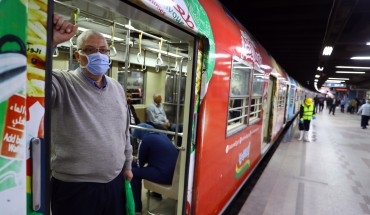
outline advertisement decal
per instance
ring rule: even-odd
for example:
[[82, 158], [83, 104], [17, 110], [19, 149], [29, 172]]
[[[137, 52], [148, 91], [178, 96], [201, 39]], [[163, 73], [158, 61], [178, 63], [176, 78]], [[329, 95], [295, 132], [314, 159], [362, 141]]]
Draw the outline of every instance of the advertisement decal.
[[[27, 214], [37, 215], [48, 214], [49, 210], [48, 206], [45, 202], [44, 190], [47, 183], [43, 181], [42, 176], [44, 176], [44, 162], [41, 157], [37, 162], [40, 161], [41, 175], [41, 181], [38, 181], [40, 190], [34, 191], [33, 183], [32, 185], [31, 182], [35, 182], [36, 178], [33, 178], [33, 170], [31, 166], [32, 160], [37, 158], [32, 158], [31, 154], [33, 149], [30, 145], [31, 140], [35, 138], [41, 140], [41, 147], [43, 148], [44, 129], [45, 99], [45, 77], [47, 33], [48, 5], [48, 0], [29, 0], [28, 16], [27, 49], [27, 130], [27, 174]], [[40, 193], [40, 199], [34, 200], [35, 192]], [[46, 153], [42, 149], [41, 154]], [[39, 201], [39, 205], [35, 201]]]
[[26, 86], [26, 46], [27, 4], [25, 1], [17, 0], [4, 0], [0, 2], [0, 139], [0, 196], [1, 214], [14, 215], [21, 215], [26, 214], [26, 149], [25, 135], [26, 113], [26, 98], [25, 94]]

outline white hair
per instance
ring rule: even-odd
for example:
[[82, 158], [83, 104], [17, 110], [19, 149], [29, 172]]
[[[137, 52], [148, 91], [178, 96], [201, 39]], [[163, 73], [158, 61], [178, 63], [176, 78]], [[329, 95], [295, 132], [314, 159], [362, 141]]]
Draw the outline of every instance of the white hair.
[[158, 93], [154, 93], [156, 94], [153, 94], [153, 100], [154, 100], [159, 96], [160, 96], [162, 95]]
[[77, 49], [81, 49], [87, 39], [92, 36], [97, 36], [103, 38], [105, 42], [107, 47], [108, 47], [108, 45], [103, 35], [99, 32], [95, 30], [90, 30], [92, 29], [85, 31], [80, 34], [77, 39]]

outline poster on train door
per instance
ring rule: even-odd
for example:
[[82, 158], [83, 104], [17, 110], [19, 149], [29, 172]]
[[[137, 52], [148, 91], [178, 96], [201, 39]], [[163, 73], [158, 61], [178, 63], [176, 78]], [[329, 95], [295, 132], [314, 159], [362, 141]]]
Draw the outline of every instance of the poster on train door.
[[[29, 143], [32, 138], [43, 138], [44, 95], [45, 77], [46, 37], [47, 4], [48, 0], [0, 0], [0, 138], [0, 196], [1, 214], [7, 215], [44, 214], [45, 211], [49, 211], [48, 205], [35, 201], [31, 184], [32, 177], [30, 145]], [[40, 199], [44, 199], [39, 191]]]
[[52, 1], [46, 0], [28, 0], [27, 55], [27, 82], [26, 99], [27, 103], [26, 107], [27, 111], [26, 129], [27, 155], [26, 159], [27, 169], [27, 215], [36, 215], [49, 214], [50, 208], [46, 194], [46, 187], [49, 179], [48, 172], [45, 167], [48, 166], [47, 158], [49, 158], [46, 148], [47, 145], [44, 140], [45, 91], [45, 80], [47, 61], [46, 50], [47, 52], [47, 25], [48, 17], [52, 17], [52, 13], [48, 15], [48, 5]]
[[26, 143], [25, 139], [26, 121], [26, 66], [27, 62], [26, 53], [27, 9], [27, 2], [23, 0], [2, 0], [0, 3], [0, 138], [0, 201], [1, 209], [0, 214], [9, 215], [21, 215], [26, 214]]

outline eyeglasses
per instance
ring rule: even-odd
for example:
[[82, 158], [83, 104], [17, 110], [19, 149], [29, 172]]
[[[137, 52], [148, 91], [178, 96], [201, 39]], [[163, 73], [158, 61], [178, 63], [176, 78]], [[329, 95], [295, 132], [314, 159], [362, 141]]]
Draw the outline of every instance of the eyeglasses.
[[79, 49], [80, 50], [81, 50], [88, 55], [91, 54], [98, 52], [100, 52], [102, 54], [109, 54], [110, 50], [105, 48], [101, 48], [89, 47], [85, 47], [87, 48]]

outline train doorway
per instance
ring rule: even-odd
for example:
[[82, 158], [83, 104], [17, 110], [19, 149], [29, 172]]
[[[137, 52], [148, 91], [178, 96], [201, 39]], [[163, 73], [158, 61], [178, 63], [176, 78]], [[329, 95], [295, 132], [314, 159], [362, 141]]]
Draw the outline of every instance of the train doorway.
[[263, 125], [264, 125], [263, 130], [263, 139], [261, 148], [262, 152], [264, 152], [268, 149], [268, 145], [271, 141], [272, 137], [272, 131], [274, 114], [274, 97], [276, 85], [276, 78], [272, 76], [269, 76], [268, 89], [267, 95], [268, 95], [266, 103], [264, 104], [265, 110], [264, 108]]
[[[156, 213], [167, 214], [182, 214], [186, 183], [186, 162], [188, 150], [188, 143], [191, 135], [192, 114], [193, 108], [192, 90], [194, 86], [195, 67], [197, 47], [196, 39], [193, 34], [177, 24], [167, 22], [159, 17], [126, 3], [117, 1], [116, 5], [96, 4], [89, 1], [79, 1], [78, 3], [72, 2], [55, 3], [55, 12], [66, 17], [71, 17], [74, 11], [79, 11], [77, 22], [79, 27], [77, 36], [88, 29], [95, 29], [104, 35], [107, 39], [111, 54], [110, 58], [111, 64], [107, 75], [119, 82], [127, 93], [132, 94], [131, 102], [141, 123], [153, 124], [152, 131], [164, 134], [169, 137], [174, 146], [178, 149], [179, 156], [175, 173], [178, 180], [173, 189], [173, 195], [169, 198], [155, 189], [159, 189], [160, 185], [153, 183], [142, 183], [149, 186], [142, 186], [142, 212], [146, 214], [149, 210]], [[53, 58], [53, 70], [65, 70], [74, 69], [79, 66], [75, 59], [71, 59], [69, 53], [75, 48], [76, 38], [68, 43], [59, 44], [57, 48], [59, 55]], [[160, 104], [163, 108], [167, 118], [171, 124], [168, 130], [157, 127], [154, 120], [150, 120], [148, 108], [154, 105], [154, 97], [158, 97], [158, 95], [162, 96]], [[148, 193], [149, 189], [163, 195], [163, 199], [153, 198]], [[138, 157], [140, 141], [133, 142], [134, 156]], [[134, 129], [144, 129], [135, 125], [130, 126]], [[151, 200], [150, 207], [147, 199]]]

